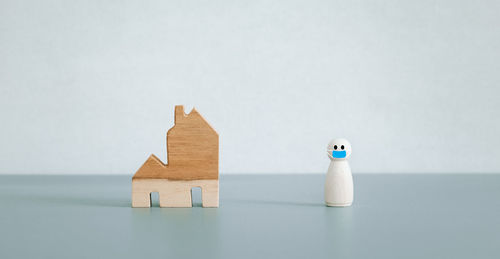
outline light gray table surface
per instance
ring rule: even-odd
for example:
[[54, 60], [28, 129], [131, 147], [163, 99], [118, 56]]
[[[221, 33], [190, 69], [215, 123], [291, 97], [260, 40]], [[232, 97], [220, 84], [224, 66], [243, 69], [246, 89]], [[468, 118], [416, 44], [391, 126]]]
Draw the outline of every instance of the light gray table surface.
[[500, 175], [488, 174], [408, 174], [404, 175], [386, 174], [354, 174], [355, 197], [353, 206], [346, 208], [332, 208], [323, 206], [323, 193], [324, 175], [223, 175], [220, 180], [220, 208], [200, 208], [200, 191], [194, 193], [195, 208], [130, 208], [131, 176], [0, 176], [0, 258], [391, 258], [500, 258]]

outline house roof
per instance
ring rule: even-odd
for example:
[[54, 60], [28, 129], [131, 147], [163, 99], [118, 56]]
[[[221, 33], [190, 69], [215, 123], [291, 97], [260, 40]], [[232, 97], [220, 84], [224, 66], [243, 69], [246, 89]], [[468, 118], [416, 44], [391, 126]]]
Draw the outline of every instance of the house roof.
[[133, 179], [162, 179], [183, 180], [206, 179], [218, 179], [218, 170], [219, 140], [217, 132], [211, 126], [198, 112], [194, 107], [189, 114], [185, 114], [183, 106], [175, 106], [175, 124], [167, 133], [167, 152], [168, 164], [164, 163], [154, 155], [151, 155], [133, 177]]

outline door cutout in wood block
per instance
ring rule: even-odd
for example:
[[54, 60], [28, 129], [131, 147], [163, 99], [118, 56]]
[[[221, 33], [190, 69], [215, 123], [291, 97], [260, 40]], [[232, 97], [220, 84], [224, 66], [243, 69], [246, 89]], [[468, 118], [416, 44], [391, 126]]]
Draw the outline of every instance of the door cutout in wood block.
[[202, 207], [202, 191], [200, 187], [193, 187], [192, 189], [191, 187], [191, 192], [192, 206], [195, 207]]
[[150, 206], [153, 207], [159, 207], [160, 205], [160, 200], [159, 193], [157, 192], [151, 192], [150, 195]]

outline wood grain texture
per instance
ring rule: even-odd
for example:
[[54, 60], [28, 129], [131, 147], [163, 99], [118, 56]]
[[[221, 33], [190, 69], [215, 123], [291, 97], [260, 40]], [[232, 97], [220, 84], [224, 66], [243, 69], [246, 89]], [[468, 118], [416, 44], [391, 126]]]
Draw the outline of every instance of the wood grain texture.
[[162, 179], [139, 179], [132, 182], [132, 207], [151, 207], [151, 192], [158, 192], [159, 196], [159, 207], [192, 207], [192, 202], [191, 189], [195, 187], [200, 187], [202, 191], [202, 207], [219, 207], [219, 180], [192, 180], [186, 181]]
[[217, 133], [194, 108], [189, 114], [185, 115], [183, 106], [175, 106], [175, 125], [167, 133], [167, 165], [154, 155], [150, 156], [132, 178], [132, 207], [150, 207], [150, 192], [158, 192], [160, 196], [160, 207], [192, 207], [191, 188], [199, 186], [202, 190], [202, 197], [203, 207], [218, 207], [219, 201], [219, 172], [218, 168], [219, 150], [219, 137]]
[[184, 180], [218, 179], [219, 149], [219, 137], [217, 133], [194, 108], [189, 114], [185, 115], [183, 106], [175, 106], [175, 125], [167, 133], [167, 156], [168, 164], [164, 164], [161, 160], [154, 155], [151, 155], [133, 177], [133, 179], [159, 179]]

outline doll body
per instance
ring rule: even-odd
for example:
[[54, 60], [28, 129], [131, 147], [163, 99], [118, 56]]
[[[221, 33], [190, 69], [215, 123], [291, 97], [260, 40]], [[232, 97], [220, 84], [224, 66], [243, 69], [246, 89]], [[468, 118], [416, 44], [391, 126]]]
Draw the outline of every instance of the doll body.
[[325, 202], [327, 206], [350, 206], [353, 201], [353, 180], [351, 170], [347, 160], [351, 152], [351, 147], [348, 141], [344, 139], [334, 139], [329, 144], [327, 150], [328, 156], [331, 160], [331, 162], [327, 172], [325, 183]]

